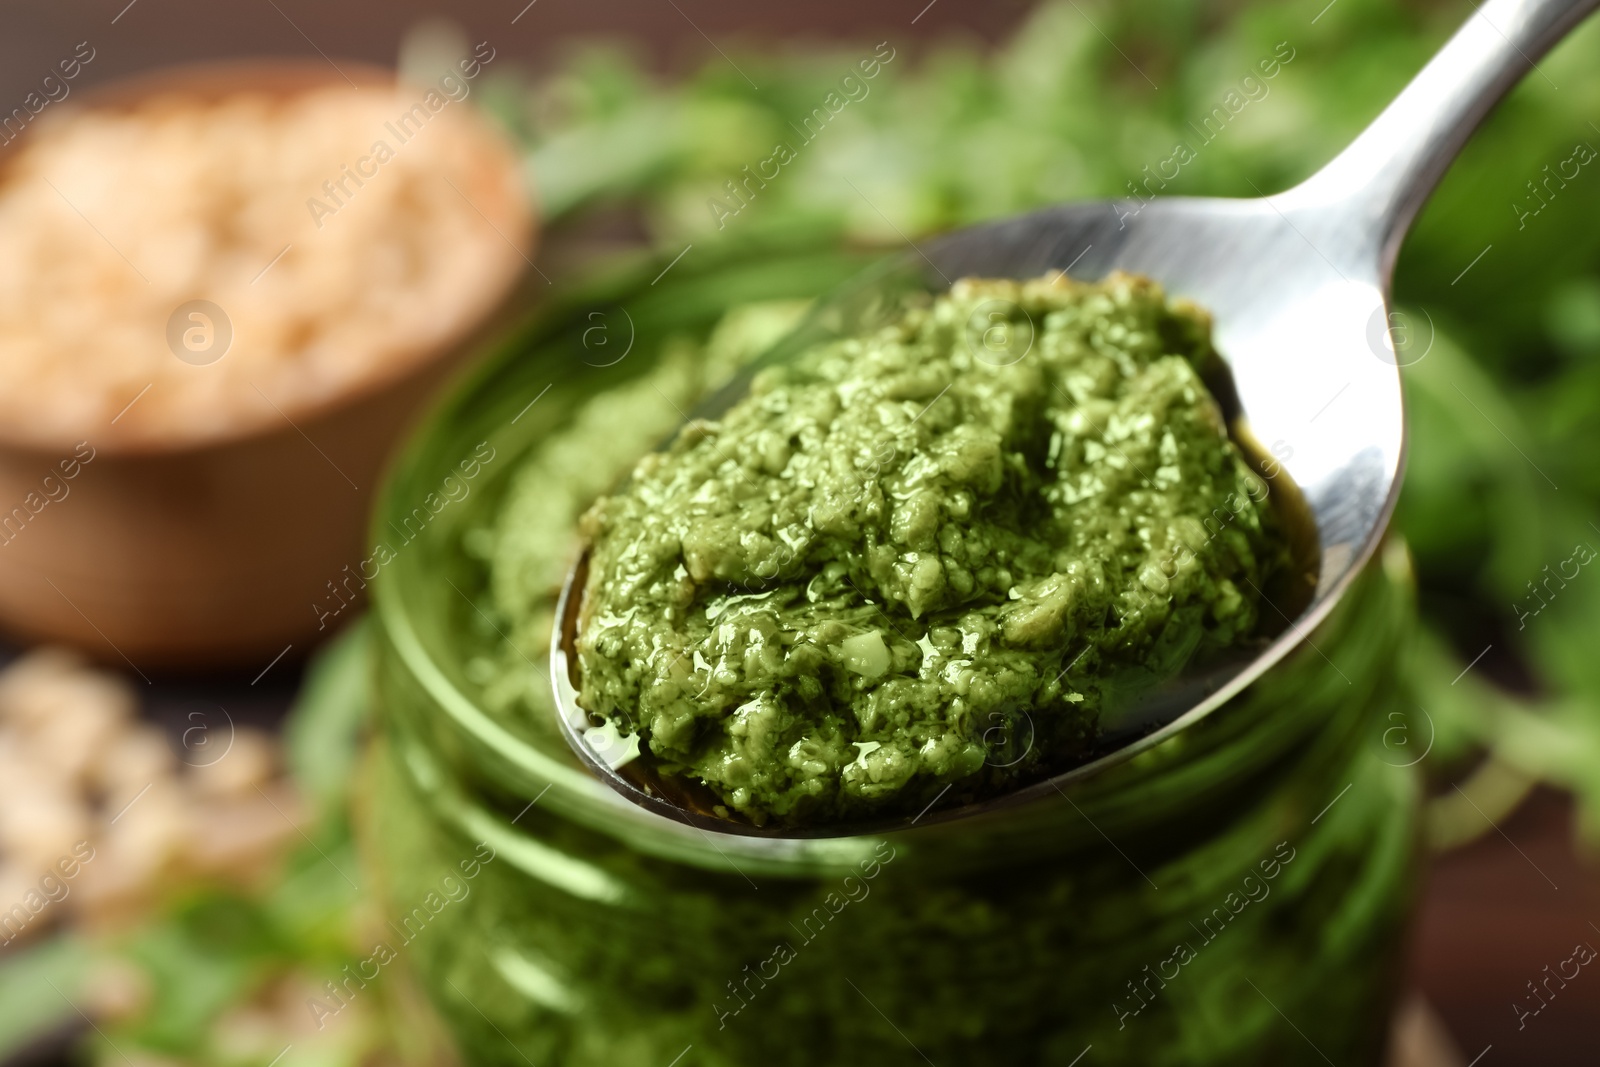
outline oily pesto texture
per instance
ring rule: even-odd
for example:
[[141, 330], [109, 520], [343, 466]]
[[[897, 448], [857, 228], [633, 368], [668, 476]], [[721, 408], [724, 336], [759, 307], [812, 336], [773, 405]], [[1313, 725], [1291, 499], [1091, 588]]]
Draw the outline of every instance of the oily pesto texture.
[[519, 461], [503, 502], [463, 537], [463, 552], [486, 567], [488, 582], [486, 610], [493, 613], [488, 643], [466, 663], [467, 676], [483, 687], [480, 698], [494, 716], [556, 738], [555, 707], [548, 674], [532, 665], [547, 663], [561, 585], [581, 544], [576, 530], [582, 515], [600, 494], [617, 484], [641, 455], [669, 435], [682, 421], [681, 413], [792, 329], [809, 301], [780, 299], [730, 308], [708, 336], [673, 335], [662, 339], [641, 373], [591, 389]]
[[1234, 445], [1198, 370], [1214, 359], [1206, 316], [1193, 307], [1169, 305], [1154, 282], [1125, 274], [1087, 285], [1057, 275], [1027, 282], [962, 280], [947, 294], [914, 302], [869, 335], [830, 342], [758, 376], [749, 394], [716, 423], [690, 423], [667, 451], [646, 456], [622, 491], [599, 500], [583, 520], [592, 551], [577, 644], [583, 706], [639, 734], [666, 774], [688, 775], [753, 822], [812, 823], [920, 807], [953, 783], [963, 798], [984, 795], [1077, 757], [1144, 689], [1175, 676], [1194, 655], [1242, 643], [1257, 632], [1262, 586], [1289, 558], [1264, 486]]

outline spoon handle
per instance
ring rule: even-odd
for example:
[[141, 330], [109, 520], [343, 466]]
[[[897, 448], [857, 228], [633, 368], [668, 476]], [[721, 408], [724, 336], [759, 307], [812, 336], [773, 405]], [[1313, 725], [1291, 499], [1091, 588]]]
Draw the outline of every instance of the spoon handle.
[[1600, 0], [1487, 0], [1391, 103], [1343, 152], [1289, 195], [1299, 205], [1348, 238], [1374, 243], [1350, 250], [1359, 255], [1378, 254], [1382, 278], [1387, 284], [1402, 239], [1428, 196], [1483, 117], [1557, 43], [1600, 4]]

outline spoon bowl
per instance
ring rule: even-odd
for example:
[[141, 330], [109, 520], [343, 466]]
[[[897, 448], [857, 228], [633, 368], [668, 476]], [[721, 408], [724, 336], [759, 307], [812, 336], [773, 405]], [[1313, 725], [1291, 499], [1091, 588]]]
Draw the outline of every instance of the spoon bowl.
[[[821, 341], [862, 331], [908, 290], [942, 291], [962, 277], [1027, 279], [1058, 271], [1087, 282], [1119, 270], [1152, 277], [1174, 298], [1191, 300], [1214, 315], [1213, 343], [1232, 373], [1234, 435], [1259, 446], [1269, 487], [1297, 494], [1313, 525], [1319, 550], [1309, 603], [1267, 603], [1285, 628], [1253, 658], [1190, 680], [1138, 716], [1138, 722], [1100, 757], [1003, 797], [879, 823], [770, 830], [718, 817], [689, 790], [661, 780], [613, 739], [599, 740], [577, 698], [572, 651], [586, 559], [569, 573], [558, 608], [560, 632], [552, 643], [552, 676], [562, 730], [578, 755], [604, 782], [638, 805], [709, 832], [784, 837], [834, 836], [962, 817], [1031, 798], [1144, 751], [1220, 707], [1298, 646], [1335, 605], [1382, 540], [1398, 494], [1406, 437], [1387, 290], [1403, 234], [1450, 161], [1489, 108], [1600, 0], [1488, 0], [1359, 139], [1308, 181], [1278, 196], [1243, 199], [1156, 197], [1162, 179], [1146, 179], [1146, 197], [1067, 204], [953, 233], [915, 245], [821, 303], [796, 332], [757, 362], [757, 367], [783, 361]], [[691, 413], [713, 418], [744, 393], [753, 367]], [[996, 361], [1027, 358], [1020, 338], [995, 349]]]

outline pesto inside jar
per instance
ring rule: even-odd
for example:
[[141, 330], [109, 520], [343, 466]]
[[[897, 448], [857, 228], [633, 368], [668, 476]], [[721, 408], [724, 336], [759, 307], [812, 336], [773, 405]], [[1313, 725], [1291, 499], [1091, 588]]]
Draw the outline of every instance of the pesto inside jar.
[[1202, 376], [1220, 367], [1204, 311], [1167, 298], [1151, 280], [1122, 273], [1090, 285], [1057, 274], [1026, 282], [962, 279], [945, 294], [909, 299], [884, 326], [822, 344], [755, 376], [748, 394], [716, 421], [688, 423], [665, 450], [645, 456], [622, 488], [599, 499], [581, 521], [591, 552], [576, 641], [582, 707], [640, 739], [659, 773], [703, 785], [719, 808], [759, 824], [806, 826], [917, 810], [948, 792], [956, 800], [979, 800], [1088, 757], [1109, 720], [1198, 660], [1260, 639], [1266, 586], [1290, 566], [1289, 538]]

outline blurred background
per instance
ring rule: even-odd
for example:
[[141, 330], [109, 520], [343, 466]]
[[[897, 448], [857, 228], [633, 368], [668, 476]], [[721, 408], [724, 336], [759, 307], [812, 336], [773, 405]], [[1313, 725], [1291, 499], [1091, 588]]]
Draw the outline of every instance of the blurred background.
[[[893, 250], [918, 236], [1059, 200], [1123, 195], [1180, 142], [1200, 146], [1164, 192], [1248, 197], [1307, 177], [1367, 122], [1474, 8], [1465, 0], [1006, 2], [763, 5], [687, 0], [323, 4], [278, 0], [219, 5], [180, 0], [57, 4], [15, 0], [0, 13], [0, 376], [0, 614], [7, 631], [0, 699], [0, 1062], [269, 1063], [305, 1028], [304, 995], [354, 957], [365, 909], [345, 806], [364, 719], [360, 582], [348, 579], [384, 456], [440, 384], [501, 323], [585, 279], [655, 259], [663, 266], [719, 246]], [[1413, 939], [1408, 984], [1429, 1008], [1405, 1016], [1438, 1064], [1593, 1063], [1600, 979], [1586, 973], [1531, 1020], [1516, 1011], [1545, 967], [1600, 939], [1600, 579], [1586, 572], [1600, 529], [1600, 25], [1587, 25], [1538, 66], [1488, 120], [1443, 182], [1401, 253], [1389, 330], [1403, 368], [1413, 439], [1397, 526], [1414, 553], [1425, 623], [1406, 653], [1416, 712], [1383, 739], [1428, 774], [1431, 869]], [[85, 144], [100, 183], [31, 201], [7, 184], [65, 143], [68, 109], [115, 98], [125, 80], [171, 64], [292, 58], [297, 78], [342, 91], [387, 86], [392, 70], [424, 87], [454, 69], [473, 114], [450, 153], [398, 155], [410, 174], [443, 173], [468, 207], [327, 192], [321, 219], [301, 186], [249, 263], [159, 248], [139, 228], [139, 211], [240, 228], [208, 170], [135, 190], [138, 152], [182, 151], [170, 132]], [[165, 367], [218, 359], [215, 312], [197, 320], [128, 277], [65, 277], [78, 240], [115, 269], [182, 262], [196, 300], [227, 287], [221, 317], [246, 322], [320, 293], [320, 314], [267, 353], [234, 352], [238, 394], [161, 401]], [[145, 310], [155, 371], [76, 370], [61, 341], [95, 310], [44, 311], [55, 286], [78, 286]], [[401, 996], [363, 1003], [319, 1053], [330, 1063], [412, 1063], [437, 1041]], [[739, 198], [724, 183], [765, 157], [852, 64], [877, 48], [883, 72], [771, 185]], [[306, 170], [338, 183], [366, 146], [294, 125], [322, 120], [271, 112], [253, 141], [312, 154]], [[401, 307], [437, 329], [413, 344], [379, 334]], [[47, 208], [83, 230], [62, 245], [41, 219]], [[430, 276], [466, 229], [482, 239]], [[349, 247], [313, 243], [345, 222]], [[334, 369], [325, 350], [369, 353]], [[73, 406], [103, 384], [100, 408]]]

